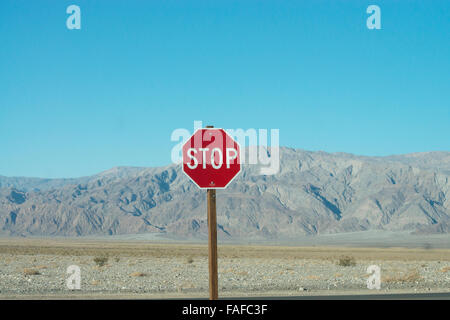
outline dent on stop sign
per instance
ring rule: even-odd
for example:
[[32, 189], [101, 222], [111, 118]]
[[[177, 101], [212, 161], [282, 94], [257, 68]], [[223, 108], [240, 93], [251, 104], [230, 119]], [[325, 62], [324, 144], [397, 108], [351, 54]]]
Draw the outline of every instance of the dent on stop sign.
[[183, 170], [196, 185], [201, 188], [224, 188], [238, 175], [241, 170], [240, 146], [225, 130], [217, 128], [203, 128], [197, 130], [185, 143], [182, 150], [183, 164]]

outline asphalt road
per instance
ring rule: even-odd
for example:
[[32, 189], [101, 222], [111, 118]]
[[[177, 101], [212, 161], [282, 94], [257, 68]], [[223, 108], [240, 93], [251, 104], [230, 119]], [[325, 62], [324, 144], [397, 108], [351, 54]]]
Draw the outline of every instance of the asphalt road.
[[227, 297], [220, 300], [450, 300], [450, 292], [443, 292], [441, 293], [421, 293], [413, 294], [407, 293], [387, 294], [373, 294], [351, 295], [331, 295], [309, 296], [285, 296], [251, 297], [241, 297], [237, 298]]
[[[450, 300], [450, 292], [435, 292], [431, 293], [401, 293], [355, 294], [316, 295], [286, 296], [224, 296], [219, 296], [219, 300]], [[0, 300], [55, 300], [53, 299], [61, 300], [107, 300], [112, 299], [117, 300], [144, 300], [148, 299], [153, 300], [208, 300], [207, 297], [168, 296], [162, 295], [157, 296], [153, 295], [101, 294], [75, 294], [35, 295], [0, 295]]]

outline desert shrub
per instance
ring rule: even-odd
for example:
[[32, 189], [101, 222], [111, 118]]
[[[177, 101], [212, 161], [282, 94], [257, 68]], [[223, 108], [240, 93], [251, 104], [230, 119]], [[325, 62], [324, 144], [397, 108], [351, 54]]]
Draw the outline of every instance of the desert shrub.
[[38, 275], [41, 273], [38, 270], [30, 268], [25, 268], [23, 272], [26, 275]]
[[147, 275], [146, 273], [140, 272], [134, 272], [130, 274], [130, 276], [135, 277], [143, 277]]
[[104, 256], [98, 256], [100, 257], [96, 257], [92, 260], [96, 263], [96, 265], [100, 267], [104, 266], [107, 262], [108, 261], [108, 257]]
[[337, 263], [340, 266], [348, 267], [349, 266], [355, 266], [356, 264], [355, 258], [350, 256], [344, 256], [340, 257]]
[[193, 263], [194, 261], [192, 257], [188, 257], [190, 258], [187, 258], [186, 262], [189, 264]]

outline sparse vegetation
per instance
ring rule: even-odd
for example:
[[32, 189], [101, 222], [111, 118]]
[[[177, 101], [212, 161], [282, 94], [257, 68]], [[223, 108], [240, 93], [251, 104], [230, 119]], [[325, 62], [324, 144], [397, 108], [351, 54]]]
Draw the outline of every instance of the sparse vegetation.
[[294, 269], [290, 267], [286, 267], [285, 270], [288, 271], [293, 271]]
[[[187, 257], [200, 258], [206, 258], [208, 254], [207, 247], [203, 244], [159, 244], [142, 242], [138, 244], [127, 242], [96, 242], [74, 241], [61, 242], [57, 241], [21, 239], [12, 241], [0, 239], [0, 254], [13, 255], [52, 255], [88, 257], [104, 256], [113, 257], [120, 257], [121, 261], [128, 263], [133, 262], [134, 257], [169, 258], [179, 258], [186, 262]], [[376, 260], [381, 261], [421, 261], [425, 262], [432, 261], [446, 265], [450, 258], [450, 249], [436, 249], [430, 250], [402, 248], [369, 248], [315, 247], [278, 246], [275, 251], [272, 246], [252, 245], [225, 245], [218, 248], [220, 258], [228, 258], [232, 262], [242, 258], [268, 258], [273, 259], [290, 257], [288, 259], [312, 259], [327, 260], [334, 263], [340, 255], [351, 255], [358, 261]], [[86, 262], [93, 261], [90, 257]]]
[[31, 268], [25, 268], [23, 271], [24, 274], [27, 275], [40, 275], [40, 272], [38, 270]]
[[[107, 291], [130, 296], [138, 293], [153, 294], [171, 294], [177, 292], [185, 294], [198, 294], [204, 290], [204, 272], [207, 268], [207, 256], [208, 252], [206, 244], [161, 244], [129, 242], [77, 242], [67, 241], [67, 244], [53, 241], [4, 240], [0, 239], [0, 265], [1, 273], [8, 276], [2, 278], [0, 297], [8, 295], [33, 294], [39, 295], [66, 294], [65, 271], [70, 264], [79, 265], [82, 269], [82, 285], [86, 290], [86, 294], [100, 296]], [[299, 287], [331, 293], [335, 291], [359, 288], [366, 290], [365, 281], [371, 275], [366, 272], [368, 265], [379, 265], [381, 269], [382, 287], [391, 290], [399, 289], [410, 292], [432, 291], [448, 287], [450, 271], [450, 249], [435, 249], [427, 251], [420, 249], [396, 248], [298, 247], [250, 246], [225, 244], [219, 247], [219, 275], [223, 281], [219, 282], [226, 292], [266, 292], [270, 288], [297, 292]], [[71, 256], [66, 256], [72, 247], [81, 254], [83, 248], [88, 248], [88, 254]], [[29, 248], [35, 248], [50, 254], [32, 254]], [[3, 248], [16, 250], [15, 254], [1, 252]], [[352, 265], [356, 260], [356, 267], [342, 267]], [[48, 279], [60, 279], [60, 284], [53, 280]], [[190, 286], [188, 281], [196, 284]], [[237, 254], [240, 258], [232, 258]], [[115, 263], [120, 258], [120, 263]]]
[[129, 275], [132, 277], [142, 277], [147, 276], [147, 274], [142, 272], [134, 272]]
[[108, 257], [104, 256], [97, 256], [99, 257], [95, 257], [93, 260], [99, 268], [100, 267], [101, 267], [105, 265], [108, 261]]
[[389, 283], [398, 283], [415, 282], [421, 280], [421, 278], [420, 273], [416, 270], [411, 270], [408, 272], [403, 274], [392, 276], [387, 276], [383, 277], [382, 282]]
[[346, 267], [350, 266], [354, 266], [356, 265], [356, 261], [354, 257], [350, 256], [343, 256], [341, 257], [340, 257], [337, 263], [337, 265]]
[[43, 269], [47, 269], [47, 266], [43, 265], [39, 265], [41, 266], [37, 266], [34, 268], [40, 270]]
[[450, 266], [447, 266], [443, 268], [442, 267], [441, 272], [445, 273], [449, 271], [450, 271]]

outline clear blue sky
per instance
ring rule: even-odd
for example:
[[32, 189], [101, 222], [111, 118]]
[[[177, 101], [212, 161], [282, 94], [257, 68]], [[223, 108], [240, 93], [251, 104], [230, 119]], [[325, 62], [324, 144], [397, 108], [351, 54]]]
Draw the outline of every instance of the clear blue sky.
[[[225, 128], [279, 128], [281, 145], [310, 150], [338, 151], [369, 155], [384, 155], [450, 149], [450, 0], [360, 1], [202, 0], [100, 1], [89, 0], [53, 1], [0, 0], [0, 176], [74, 177], [93, 174], [119, 165], [142, 166], [166, 165], [170, 163], [170, 152], [175, 143], [170, 141], [171, 132], [177, 128], [192, 129], [194, 119]], [[381, 30], [368, 30], [366, 7], [375, 3], [381, 7]], [[81, 7], [81, 30], [68, 30], [66, 8], [73, 3]]]

